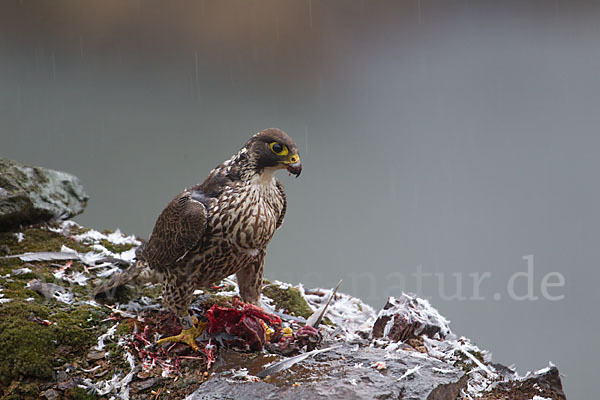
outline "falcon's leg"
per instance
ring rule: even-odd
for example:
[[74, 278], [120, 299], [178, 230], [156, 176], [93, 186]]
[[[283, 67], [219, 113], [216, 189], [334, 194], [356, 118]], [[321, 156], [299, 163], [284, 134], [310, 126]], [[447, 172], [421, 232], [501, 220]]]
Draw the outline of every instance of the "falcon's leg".
[[157, 344], [168, 342], [180, 342], [188, 344], [195, 351], [200, 350], [195, 341], [195, 338], [201, 335], [206, 325], [206, 323], [199, 322], [196, 317], [187, 315], [187, 316], [179, 318], [182, 329], [181, 333], [177, 335], [163, 338], [157, 341]]
[[258, 305], [261, 293], [263, 278], [263, 273], [264, 257], [265, 251], [261, 250], [259, 254], [252, 260], [252, 262], [242, 267], [236, 274], [240, 295], [245, 302]]
[[206, 325], [206, 323], [198, 322], [197, 318], [189, 315], [188, 310], [194, 288], [189, 282], [183, 282], [170, 280], [164, 283], [163, 292], [163, 302], [166, 307], [178, 316], [182, 329], [181, 333], [177, 335], [160, 339], [157, 344], [168, 342], [180, 342], [188, 344], [195, 352], [199, 349], [195, 342], [195, 338], [199, 336], [203, 331]]

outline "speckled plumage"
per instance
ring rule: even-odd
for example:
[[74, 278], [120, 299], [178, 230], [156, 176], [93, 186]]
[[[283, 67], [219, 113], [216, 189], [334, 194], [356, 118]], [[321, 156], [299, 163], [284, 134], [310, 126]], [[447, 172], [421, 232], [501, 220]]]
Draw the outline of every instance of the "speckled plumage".
[[[149, 240], [138, 251], [139, 264], [145, 263], [160, 276], [163, 283], [163, 304], [179, 316], [186, 315], [194, 290], [217, 282], [231, 274], [236, 273], [242, 298], [248, 302], [256, 303], [260, 296], [266, 247], [277, 229], [283, 224], [287, 203], [283, 185], [273, 174], [276, 170], [286, 168], [297, 175], [301, 170], [296, 144], [282, 131], [277, 129], [268, 129], [255, 134], [238, 153], [212, 170], [203, 183], [194, 186], [177, 195], [166, 207], [159, 216]], [[278, 155], [268, 148], [271, 143], [279, 143], [289, 149], [285, 155]], [[115, 278], [112, 284], [104, 285], [98, 292], [126, 283]], [[135, 271], [139, 267], [132, 267], [131, 276], [136, 275]]]

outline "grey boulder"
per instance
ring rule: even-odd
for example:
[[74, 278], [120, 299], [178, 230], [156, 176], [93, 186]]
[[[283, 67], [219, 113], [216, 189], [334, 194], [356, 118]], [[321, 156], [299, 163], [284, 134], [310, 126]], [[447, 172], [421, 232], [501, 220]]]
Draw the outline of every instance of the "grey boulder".
[[55, 221], [69, 218], [83, 212], [89, 198], [77, 177], [67, 173], [40, 167], [26, 166], [11, 160], [0, 158], [0, 231], [5, 231], [20, 226], [44, 222]]

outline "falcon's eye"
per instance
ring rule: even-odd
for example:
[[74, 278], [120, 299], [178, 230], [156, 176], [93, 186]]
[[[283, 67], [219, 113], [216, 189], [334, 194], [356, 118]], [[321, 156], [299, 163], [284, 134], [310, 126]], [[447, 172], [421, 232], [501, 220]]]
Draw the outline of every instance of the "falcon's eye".
[[283, 156], [288, 154], [288, 150], [286, 146], [281, 144], [277, 142], [271, 142], [269, 146], [272, 151], [277, 155]]

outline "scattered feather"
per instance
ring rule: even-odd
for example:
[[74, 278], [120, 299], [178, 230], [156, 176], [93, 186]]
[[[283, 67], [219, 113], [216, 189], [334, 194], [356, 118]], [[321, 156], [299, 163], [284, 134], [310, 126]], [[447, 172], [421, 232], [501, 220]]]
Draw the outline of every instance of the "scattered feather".
[[331, 290], [331, 293], [328, 300], [325, 305], [324, 305], [314, 312], [307, 320], [306, 325], [313, 326], [311, 327], [317, 328], [326, 312], [331, 302], [338, 290], [343, 280], [340, 280], [335, 288]]
[[116, 323], [105, 333], [99, 336], [98, 339], [97, 345], [92, 348], [92, 349], [97, 350], [99, 351], [104, 349], [105, 345], [104, 341], [107, 339], [112, 339], [114, 338], [114, 334], [119, 324], [117, 323]]
[[240, 368], [242, 369], [232, 371], [232, 375], [230, 380], [229, 378], [228, 381], [238, 381], [255, 382], [259, 381], [259, 377], [251, 375], [247, 369], [248, 368]]
[[446, 374], [455, 372], [455, 370], [451, 369], [447, 369], [434, 367], [431, 369], [435, 372], [441, 373], [442, 374]]
[[341, 345], [337, 345], [327, 348], [323, 349], [319, 349], [308, 352], [292, 357], [287, 358], [268, 367], [260, 372], [257, 376], [263, 378], [270, 376], [287, 369], [309, 357], [335, 349], [341, 347]]
[[408, 369], [401, 377], [396, 380], [399, 381], [400, 381], [416, 373], [418, 374], [418, 372], [421, 368], [423, 366], [418, 365], [413, 368]]
[[43, 282], [39, 280], [33, 280], [28, 283], [26, 287], [39, 293], [47, 299], [52, 299], [68, 304], [73, 304], [73, 295], [70, 291], [66, 289], [61, 286], [51, 283]]
[[65, 252], [29, 252], [17, 255], [4, 256], [3, 259], [18, 258], [26, 262], [47, 261], [77, 260], [80, 257], [75, 253]]
[[92, 229], [88, 231], [78, 235], [74, 236], [74, 239], [81, 242], [88, 242], [97, 243], [105, 240], [113, 244], [120, 245], [127, 244], [136, 245], [136, 246], [142, 243], [133, 236], [134, 235], [127, 236], [121, 233], [121, 232], [118, 228], [113, 232], [109, 234], [104, 234], [98, 231]]
[[30, 273], [33, 271], [29, 268], [25, 267], [21, 268], [15, 269], [12, 270], [12, 274], [16, 276], [16, 275], [20, 275]]
[[493, 379], [497, 378], [497, 375], [493, 372], [485, 365], [468, 351], [462, 346], [458, 349], [470, 359], [482, 370], [488, 375], [488, 377]]
[[371, 364], [371, 367], [376, 369], [379, 370], [384, 370], [388, 367], [387, 366], [385, 361], [379, 361]]

